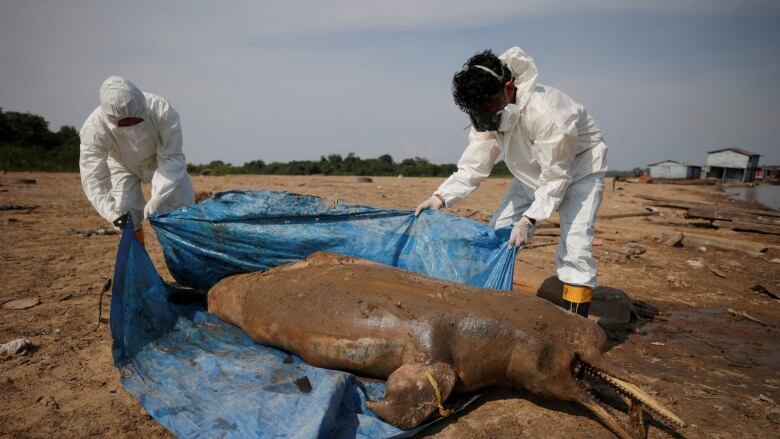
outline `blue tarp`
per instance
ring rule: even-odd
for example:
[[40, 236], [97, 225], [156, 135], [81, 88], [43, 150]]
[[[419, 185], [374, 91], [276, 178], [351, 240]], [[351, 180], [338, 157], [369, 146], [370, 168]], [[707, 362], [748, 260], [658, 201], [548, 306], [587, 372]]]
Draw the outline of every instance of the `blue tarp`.
[[[174, 304], [170, 299], [175, 290], [161, 279], [149, 256], [127, 227], [121, 239], [116, 262], [111, 309], [114, 362], [121, 371], [122, 383], [154, 418], [179, 437], [356, 438], [406, 437], [419, 431], [402, 431], [384, 422], [365, 407], [366, 399], [379, 399], [384, 393], [383, 383], [361, 382], [348, 373], [311, 367], [293, 355], [255, 343], [239, 329], [206, 312], [202, 304]], [[227, 275], [264, 269], [303, 258], [316, 251], [329, 251], [365, 258], [444, 279], [474, 285], [511, 290], [514, 253], [506, 248], [508, 230], [495, 231], [480, 223], [438, 212], [427, 212], [415, 220], [409, 211], [385, 210], [294, 194], [264, 191], [240, 192], [224, 192], [205, 202], [153, 217], [151, 222], [161, 242], [169, 269], [180, 284], [206, 289]]]

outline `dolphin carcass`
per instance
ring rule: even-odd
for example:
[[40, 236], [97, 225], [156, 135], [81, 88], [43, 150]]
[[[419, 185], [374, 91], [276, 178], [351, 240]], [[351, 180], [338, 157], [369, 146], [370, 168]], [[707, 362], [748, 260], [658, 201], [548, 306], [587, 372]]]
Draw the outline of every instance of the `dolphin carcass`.
[[[544, 397], [577, 402], [595, 414], [601, 422], [621, 438], [645, 437], [644, 410], [669, 424], [683, 428], [684, 422], [659, 402], [633, 384], [601, 355], [607, 339], [601, 328], [587, 319], [567, 312], [541, 298], [523, 294], [465, 286], [442, 281], [361, 259], [325, 253], [315, 253], [305, 260], [265, 271], [228, 277], [216, 284], [208, 293], [208, 311], [241, 328], [257, 342], [293, 352], [309, 364], [387, 380], [385, 399], [367, 402], [368, 407], [384, 420], [400, 428], [414, 428], [437, 412], [445, 416], [444, 400], [454, 391], [467, 392], [498, 384], [508, 384]], [[592, 395], [590, 382], [599, 381], [622, 395], [629, 407], [629, 426], [625, 425]]]

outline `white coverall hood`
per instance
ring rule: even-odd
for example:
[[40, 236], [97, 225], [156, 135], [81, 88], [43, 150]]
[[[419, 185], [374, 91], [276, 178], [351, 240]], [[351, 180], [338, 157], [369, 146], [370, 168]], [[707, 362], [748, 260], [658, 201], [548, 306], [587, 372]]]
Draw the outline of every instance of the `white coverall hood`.
[[143, 93], [131, 82], [125, 78], [120, 76], [111, 76], [104, 81], [100, 88], [100, 108], [103, 114], [110, 123], [116, 124], [119, 119], [131, 117], [135, 117], [144, 118], [146, 113], [147, 105], [146, 99]]
[[515, 85], [517, 89], [517, 94], [515, 103], [519, 106], [521, 110], [525, 107], [533, 92], [536, 86], [539, 74], [532, 57], [518, 47], [512, 47], [498, 57], [512, 72], [515, 79]]

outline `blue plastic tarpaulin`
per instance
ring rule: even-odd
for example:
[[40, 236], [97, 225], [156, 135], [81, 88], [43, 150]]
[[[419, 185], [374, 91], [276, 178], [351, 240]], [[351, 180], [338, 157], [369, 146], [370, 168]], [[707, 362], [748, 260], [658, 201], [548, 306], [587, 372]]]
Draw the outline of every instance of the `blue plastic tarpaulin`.
[[[364, 406], [366, 399], [379, 399], [384, 393], [384, 384], [360, 381], [348, 373], [312, 367], [293, 355], [255, 343], [239, 329], [214, 317], [199, 303], [183, 304], [170, 301], [176, 289], [162, 281], [149, 256], [127, 227], [118, 249], [113, 287], [110, 324], [114, 342], [113, 353], [125, 387], [159, 423], [180, 437], [359, 438], [406, 437], [419, 431], [402, 431], [382, 421]], [[205, 290], [222, 278], [237, 273], [257, 271], [305, 258], [314, 251], [328, 251], [373, 260], [438, 278], [483, 287], [511, 289], [514, 252], [506, 247], [509, 230], [494, 230], [477, 222], [439, 212], [427, 212], [415, 219], [410, 211], [387, 210], [313, 197], [269, 191], [233, 191], [219, 194], [208, 201], [159, 215], [150, 220], [161, 243], [168, 267], [178, 283]]]

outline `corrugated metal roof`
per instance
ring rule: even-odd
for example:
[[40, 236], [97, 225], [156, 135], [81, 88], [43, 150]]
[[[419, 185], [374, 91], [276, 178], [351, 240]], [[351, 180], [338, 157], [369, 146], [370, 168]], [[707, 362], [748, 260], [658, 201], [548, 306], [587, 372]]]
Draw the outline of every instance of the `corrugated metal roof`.
[[679, 164], [683, 164], [682, 162], [671, 160], [666, 160], [659, 162], [646, 165], [649, 167], [669, 162]]
[[673, 163], [682, 165], [690, 167], [701, 167], [700, 165], [696, 165], [685, 162], [683, 162], [672, 160], [665, 160], [663, 161], [646, 165], [646, 166], [650, 167], [658, 165], [664, 163]]
[[708, 151], [708, 154], [720, 152], [730, 150], [744, 155], [751, 156], [759, 156], [761, 155], [741, 148], [733, 147], [728, 147], [730, 148], [726, 148], [710, 151]]

